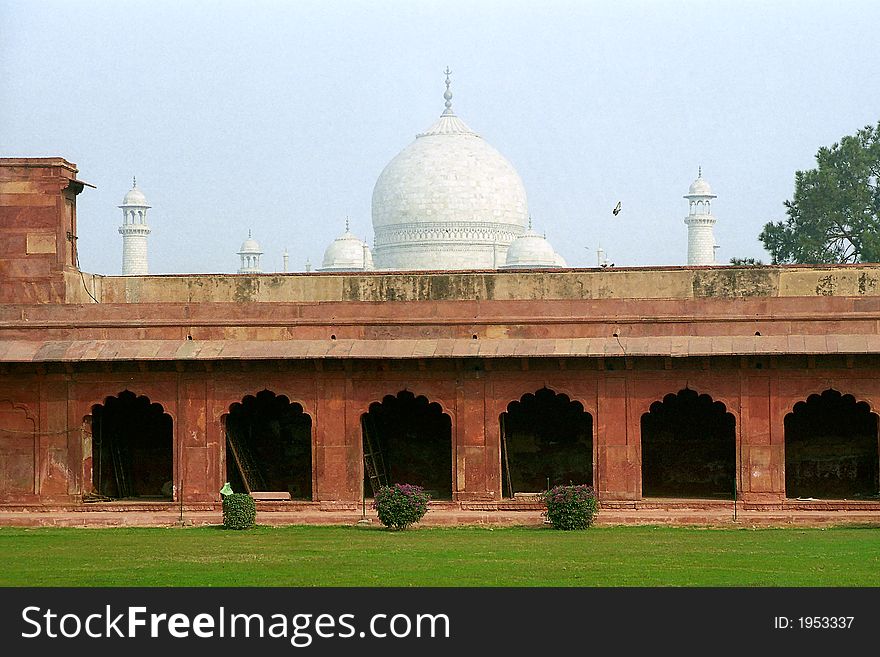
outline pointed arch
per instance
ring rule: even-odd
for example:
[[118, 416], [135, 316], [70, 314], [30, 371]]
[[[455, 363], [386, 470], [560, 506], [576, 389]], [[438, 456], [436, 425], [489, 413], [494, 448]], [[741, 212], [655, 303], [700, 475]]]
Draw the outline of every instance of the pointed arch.
[[100, 496], [115, 499], [136, 498], [171, 499], [173, 495], [173, 420], [160, 404], [151, 402], [149, 398], [124, 390], [117, 395], [105, 398], [104, 403], [93, 405], [91, 415], [91, 449], [84, 456], [91, 456], [91, 489]]
[[397, 483], [416, 484], [426, 489], [433, 499], [451, 499], [453, 490], [452, 431], [451, 419], [439, 403], [429, 401], [427, 397], [403, 390], [394, 395], [385, 396], [382, 401], [370, 404], [368, 411], [361, 416], [364, 463], [364, 489], [368, 495], [382, 485]]
[[786, 498], [853, 499], [877, 498], [880, 491], [880, 460], [878, 456], [878, 417], [866, 402], [857, 400], [852, 396], [830, 388], [795, 404], [792, 411], [784, 417]]
[[313, 497], [313, 467], [312, 420], [299, 403], [292, 401], [286, 396], [265, 389], [253, 395], [247, 395], [240, 401], [230, 405], [228, 414], [223, 417], [226, 439], [226, 477], [236, 492], [270, 491], [276, 493], [286, 493], [290, 499], [311, 501]]
[[570, 399], [568, 395], [544, 387], [533, 393], [527, 393], [518, 400], [509, 403], [505, 412], [500, 415], [502, 492], [502, 497], [511, 497], [516, 493], [538, 492], [559, 484], [593, 484], [593, 419], [580, 402]]
[[713, 400], [711, 396], [686, 388], [675, 394], [667, 394], [662, 401], [655, 401], [641, 419], [642, 497], [687, 497], [728, 499], [734, 497], [736, 482], [736, 420], [722, 402]]

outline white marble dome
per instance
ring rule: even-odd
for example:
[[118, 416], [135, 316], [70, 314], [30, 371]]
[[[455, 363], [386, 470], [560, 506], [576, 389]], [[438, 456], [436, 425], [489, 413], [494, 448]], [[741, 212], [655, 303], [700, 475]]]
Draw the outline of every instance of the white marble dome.
[[123, 200], [123, 206], [132, 206], [149, 207], [147, 204], [147, 200], [144, 194], [136, 186], [136, 181], [133, 181], [133, 188], [127, 192]]
[[706, 196], [715, 197], [710, 186], [707, 181], [703, 179], [700, 174], [697, 179], [690, 185], [688, 196]]
[[526, 230], [528, 210], [524, 186], [514, 167], [501, 154], [474, 132], [452, 112], [447, 77], [446, 109], [437, 122], [420, 135], [385, 167], [375, 185], [372, 198], [372, 216], [375, 238], [374, 255], [377, 268], [389, 270], [445, 270], [493, 268], [505, 262], [508, 245]]
[[347, 223], [345, 232], [333, 241], [326, 249], [320, 271], [363, 271], [373, 269], [372, 255], [366, 243], [351, 233]]
[[554, 268], [566, 265], [563, 259], [558, 255], [545, 237], [529, 229], [526, 233], [517, 237], [509, 246], [505, 264], [500, 268], [505, 269], [536, 268]]
[[239, 251], [239, 254], [262, 254], [262, 252], [259, 243], [253, 239], [249, 236], [242, 244]]

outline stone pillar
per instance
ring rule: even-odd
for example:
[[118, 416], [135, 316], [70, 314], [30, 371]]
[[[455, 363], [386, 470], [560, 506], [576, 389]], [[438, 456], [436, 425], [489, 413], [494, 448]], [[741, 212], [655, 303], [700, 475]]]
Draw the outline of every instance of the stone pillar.
[[178, 416], [175, 423], [174, 432], [174, 483], [179, 495], [181, 487], [184, 502], [203, 502], [217, 500], [217, 494], [215, 476], [211, 476], [216, 467], [211, 461], [214, 456], [207, 443], [207, 408], [206, 387], [204, 379], [181, 378], [178, 390]]
[[346, 380], [325, 378], [317, 382], [317, 411], [313, 420], [315, 428], [314, 463], [315, 470], [313, 496], [316, 501], [359, 501], [361, 497], [361, 482], [357, 480], [362, 471], [359, 465], [361, 449], [360, 445], [361, 437], [359, 416], [347, 393]]
[[454, 465], [456, 473], [456, 477], [453, 495], [453, 500], [488, 500], [495, 499], [494, 489], [489, 488], [489, 470], [495, 468], [495, 463], [489, 461], [488, 455], [496, 453], [486, 447], [486, 387], [483, 379], [465, 379], [457, 389], [454, 429], [455, 433], [454, 441], [455, 453]]
[[596, 489], [600, 499], [619, 500], [639, 499], [640, 495], [639, 441], [638, 417], [635, 426], [628, 416], [627, 381], [621, 377], [606, 377], [599, 380], [598, 408], [595, 421], [598, 447], [596, 451], [598, 460], [595, 470], [597, 476]]
[[747, 502], [781, 502], [785, 495], [784, 468], [784, 437], [782, 444], [774, 444], [772, 426], [774, 418], [771, 409], [771, 389], [776, 387], [768, 376], [744, 376], [742, 383], [742, 414], [739, 434], [741, 443], [740, 456], [740, 474], [739, 481], [741, 498]]
[[80, 438], [80, 431], [69, 431], [68, 416], [68, 387], [64, 381], [49, 382], [44, 379], [40, 387], [40, 446], [38, 451], [40, 456], [40, 496], [42, 501], [71, 501], [79, 492], [78, 469], [70, 466], [78, 463], [81, 459], [81, 450], [78, 445]]

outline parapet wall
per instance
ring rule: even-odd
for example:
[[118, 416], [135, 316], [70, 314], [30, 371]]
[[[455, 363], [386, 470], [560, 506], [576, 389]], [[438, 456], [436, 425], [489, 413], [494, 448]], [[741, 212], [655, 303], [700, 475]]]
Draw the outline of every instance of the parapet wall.
[[497, 272], [493, 271], [404, 273], [291, 274], [235, 275], [216, 274], [127, 277], [101, 277], [96, 286], [104, 303], [317, 302], [360, 302], [522, 300], [767, 298], [779, 297], [880, 296], [880, 265], [733, 267], [676, 267], [622, 268], [611, 270], [562, 270]]

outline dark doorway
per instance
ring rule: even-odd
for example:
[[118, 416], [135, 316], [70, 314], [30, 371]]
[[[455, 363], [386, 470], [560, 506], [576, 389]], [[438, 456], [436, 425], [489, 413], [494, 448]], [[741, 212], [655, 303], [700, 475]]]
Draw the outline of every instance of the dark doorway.
[[136, 498], [160, 498], [171, 499], [173, 495], [173, 450], [172, 419], [159, 404], [152, 404], [147, 398], [125, 390], [116, 397], [108, 397], [102, 405], [92, 407], [92, 482], [94, 491], [99, 495], [113, 499]]
[[643, 497], [733, 498], [735, 490], [736, 454], [735, 419], [721, 402], [715, 402], [709, 395], [700, 395], [691, 389], [685, 389], [676, 394], [666, 395], [662, 402], [655, 402], [641, 418], [642, 486]]
[[533, 394], [526, 394], [519, 400], [509, 404], [506, 412], [500, 416], [501, 442], [502, 496], [511, 497], [517, 493], [535, 493], [560, 484], [593, 484], [592, 433], [592, 417], [579, 402], [571, 401], [568, 396], [544, 388]]
[[416, 397], [413, 393], [403, 391], [394, 396], [386, 396], [381, 403], [373, 403], [362, 417], [363, 441], [365, 460], [364, 490], [371, 495], [379, 486], [397, 483], [407, 483], [422, 486], [435, 499], [452, 499], [452, 455], [451, 420], [437, 403], [431, 403], [423, 396]]
[[833, 499], [878, 497], [878, 419], [865, 402], [856, 402], [855, 397], [831, 389], [809, 396], [806, 402], [798, 402], [784, 420], [785, 440], [785, 474], [786, 496], [790, 498], [816, 498]]
[[289, 500], [312, 500], [312, 460], [311, 419], [299, 404], [293, 403], [285, 396], [264, 389], [255, 396], [248, 395], [241, 402], [232, 405], [226, 419], [226, 469], [227, 479], [235, 492], [269, 491], [289, 494]]

